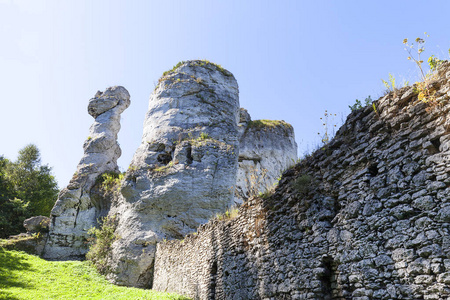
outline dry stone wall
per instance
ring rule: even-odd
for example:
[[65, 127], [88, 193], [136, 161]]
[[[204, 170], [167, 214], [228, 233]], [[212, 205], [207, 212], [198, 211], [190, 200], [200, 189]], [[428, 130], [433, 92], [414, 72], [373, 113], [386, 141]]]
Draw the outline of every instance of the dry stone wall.
[[344, 124], [330, 143], [284, 173], [276, 192], [271, 197], [251, 199], [242, 206], [238, 216], [231, 220], [213, 220], [199, 227], [198, 233], [189, 235], [181, 241], [169, 241], [157, 244], [153, 289], [179, 292], [197, 299], [450, 299], [450, 137], [450, 64], [446, 61], [438, 70], [436, 78], [427, 85], [436, 94], [436, 105], [419, 101], [411, 86], [386, 95], [375, 103], [377, 111], [367, 107], [351, 113]]

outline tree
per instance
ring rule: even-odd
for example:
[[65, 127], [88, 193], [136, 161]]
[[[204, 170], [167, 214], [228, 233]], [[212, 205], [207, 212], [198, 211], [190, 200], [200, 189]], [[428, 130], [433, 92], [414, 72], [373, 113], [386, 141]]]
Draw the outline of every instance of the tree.
[[8, 171], [7, 171], [11, 164], [11, 162], [0, 155], [0, 237], [4, 238], [11, 234], [18, 233], [22, 230], [22, 224], [28, 214], [28, 203], [25, 203], [21, 200], [14, 197], [14, 192], [12, 184], [8, 179]]
[[54, 177], [51, 174], [51, 168], [46, 165], [41, 165], [40, 153], [38, 149], [35, 145], [30, 144], [19, 151], [17, 162], [12, 162], [0, 156], [0, 237], [5, 237], [12, 234], [16, 234], [23, 230], [22, 221], [29, 217], [39, 215], [49, 216], [52, 208], [57, 198], [58, 192], [57, 184]]

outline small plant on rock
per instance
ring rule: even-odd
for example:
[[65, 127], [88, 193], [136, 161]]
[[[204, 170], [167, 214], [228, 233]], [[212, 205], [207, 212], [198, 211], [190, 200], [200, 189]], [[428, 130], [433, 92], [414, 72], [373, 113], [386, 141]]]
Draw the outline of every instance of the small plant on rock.
[[361, 101], [357, 99], [356, 100], [354, 104], [350, 106], [349, 107], [352, 112], [362, 108], [369, 105], [372, 105], [373, 101], [371, 98], [370, 94], [364, 101], [364, 107]]
[[207, 133], [201, 132], [200, 137], [199, 136], [200, 140], [205, 140], [209, 138], [209, 135]]
[[389, 92], [394, 92], [394, 94], [396, 93], [398, 89], [396, 85], [396, 81], [394, 75], [393, 76], [390, 72], [388, 81], [386, 81], [383, 79], [381, 79], [386, 89], [386, 94], [391, 93]]
[[160, 173], [164, 173], [168, 172], [171, 167], [174, 166], [174, 161], [170, 161], [167, 165], [164, 165], [160, 167], [159, 167], [156, 168], [152, 171]]
[[247, 194], [249, 198], [256, 197], [265, 197], [269, 196], [274, 193], [275, 187], [273, 186], [268, 186], [266, 182], [268, 169], [262, 169], [260, 170], [254, 167], [250, 167], [249, 176], [245, 179], [248, 185], [248, 192]]
[[230, 220], [235, 219], [238, 215], [239, 210], [238, 208], [233, 206], [234, 207], [232, 207], [228, 209], [222, 214], [216, 214], [215, 218], [219, 220]]
[[303, 196], [307, 194], [310, 188], [311, 184], [311, 176], [307, 175], [308, 174], [303, 174], [295, 179], [293, 186], [296, 191], [301, 195], [303, 195]]

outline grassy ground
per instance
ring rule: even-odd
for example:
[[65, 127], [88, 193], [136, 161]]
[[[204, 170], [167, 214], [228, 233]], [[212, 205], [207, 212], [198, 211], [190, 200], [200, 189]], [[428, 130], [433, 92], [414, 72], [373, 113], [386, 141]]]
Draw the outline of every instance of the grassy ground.
[[6, 250], [0, 247], [0, 299], [16, 300], [21, 299], [32, 299], [34, 300], [45, 299], [112, 299], [116, 300], [123, 299], [188, 299], [177, 295], [133, 288], [120, 287], [110, 284], [91, 267], [87, 262], [73, 261], [55, 262], [57, 261], [47, 261], [35, 256], [27, 254], [23, 252]]

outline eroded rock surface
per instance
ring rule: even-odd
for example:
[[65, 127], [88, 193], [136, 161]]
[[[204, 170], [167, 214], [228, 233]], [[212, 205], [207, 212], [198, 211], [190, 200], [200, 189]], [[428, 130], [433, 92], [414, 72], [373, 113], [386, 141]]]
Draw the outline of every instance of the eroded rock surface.
[[236, 182], [236, 204], [241, 204], [251, 196], [257, 196], [261, 193], [271, 190], [281, 177], [281, 173], [289, 167], [294, 165], [297, 160], [297, 145], [295, 141], [294, 131], [292, 126], [284, 121], [258, 120], [252, 121], [250, 116], [247, 110], [241, 108], [240, 115], [239, 130], [240, 134], [239, 151], [239, 165]]
[[86, 237], [88, 229], [96, 225], [98, 216], [109, 209], [109, 203], [97, 203], [92, 201], [90, 193], [99, 175], [105, 172], [118, 172], [117, 161], [121, 154], [120, 148], [117, 142], [117, 136], [120, 129], [120, 115], [130, 104], [130, 95], [126, 89], [119, 86], [107, 88], [104, 92], [99, 92], [89, 101], [88, 110], [89, 114], [94, 117], [95, 121], [91, 127], [89, 135], [83, 146], [84, 150], [84, 155], [77, 167], [77, 170], [67, 187], [60, 192], [58, 199], [51, 213], [52, 222], [50, 227], [49, 238], [44, 251], [44, 257], [52, 259], [81, 258], [87, 251]]
[[[292, 127], [283, 121], [252, 120], [246, 110], [239, 109], [238, 85], [233, 75], [222, 67], [205, 61], [189, 61], [180, 63], [170, 71], [165, 73], [150, 98], [148, 112], [145, 119], [142, 140], [122, 181], [115, 181], [116, 186], [108, 191], [100, 180], [104, 172], [118, 172], [116, 161], [120, 154], [120, 149], [116, 141], [119, 128], [120, 113], [129, 105], [129, 94], [123, 87], [110, 88], [103, 93], [99, 92], [89, 101], [88, 111], [95, 119], [90, 135], [84, 145], [85, 153], [70, 184], [62, 191], [52, 213], [52, 221], [48, 242], [45, 249], [45, 257], [52, 259], [82, 258], [87, 251], [87, 231], [97, 224], [98, 217], [107, 216], [114, 218], [116, 239], [107, 258], [106, 277], [115, 284], [150, 288], [153, 283], [153, 273], [157, 244], [163, 240], [181, 239], [218, 214], [224, 213], [230, 206], [239, 205], [249, 197], [270, 188], [283, 170], [296, 160], [296, 146]], [[123, 178], [117, 173], [114, 178]]]
[[120, 216], [116, 233], [121, 237], [113, 245], [113, 250], [111, 254], [109, 279], [121, 285], [147, 287], [151, 286], [156, 245], [157, 240], [178, 238], [195, 231], [199, 225], [205, 223], [213, 216], [224, 211], [232, 205], [238, 164], [239, 142], [238, 125], [239, 111], [238, 86], [233, 75], [219, 66], [203, 61], [189, 61], [179, 65], [172, 71], [162, 77], [159, 84], [150, 97], [149, 108], [145, 121], [142, 142], [135, 154], [122, 185], [118, 205], [112, 207], [110, 214]]

